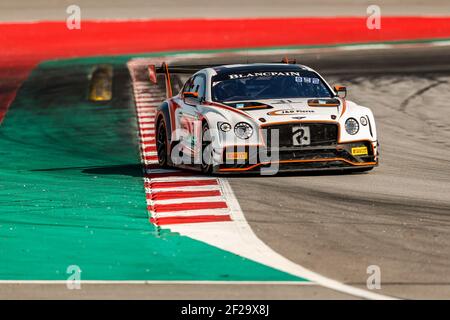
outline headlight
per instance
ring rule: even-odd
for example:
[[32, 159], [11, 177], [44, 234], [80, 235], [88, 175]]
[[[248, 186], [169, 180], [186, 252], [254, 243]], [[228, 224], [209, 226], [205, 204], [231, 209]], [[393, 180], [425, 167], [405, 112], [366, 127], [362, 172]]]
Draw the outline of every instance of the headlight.
[[350, 118], [346, 120], [345, 125], [346, 132], [351, 135], [355, 135], [359, 130], [359, 125], [356, 119], [352, 118]]
[[363, 117], [360, 118], [360, 123], [364, 126], [365, 126], [369, 123], [368, 122], [367, 118], [363, 116]]
[[253, 133], [253, 128], [247, 123], [244, 122], [240, 122], [235, 125], [234, 130], [236, 136], [242, 139], [247, 139], [251, 137]]
[[232, 127], [229, 123], [225, 122], [219, 122], [218, 125], [219, 129], [224, 132], [226, 132], [230, 131]]

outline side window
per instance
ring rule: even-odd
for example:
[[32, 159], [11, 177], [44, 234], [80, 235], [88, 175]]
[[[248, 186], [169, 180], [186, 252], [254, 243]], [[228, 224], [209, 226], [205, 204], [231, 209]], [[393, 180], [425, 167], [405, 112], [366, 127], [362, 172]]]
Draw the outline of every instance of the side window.
[[184, 86], [183, 87], [182, 92], [188, 92], [192, 91], [191, 88], [192, 88], [191, 86], [193, 82], [191, 81], [194, 79], [190, 78], [186, 81], [186, 82]]
[[205, 96], [205, 76], [203, 75], [197, 75], [193, 80], [192, 82], [191, 91], [196, 92], [198, 92], [199, 96], [199, 98], [204, 98]]

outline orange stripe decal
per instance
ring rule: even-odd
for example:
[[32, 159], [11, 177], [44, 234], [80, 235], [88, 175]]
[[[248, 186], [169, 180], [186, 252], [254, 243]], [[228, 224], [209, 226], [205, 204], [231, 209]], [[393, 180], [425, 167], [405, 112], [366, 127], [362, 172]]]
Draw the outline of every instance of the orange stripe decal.
[[339, 119], [342, 118], [342, 117], [345, 112], [347, 107], [346, 104], [346, 100], [344, 99], [340, 100], [342, 101], [342, 109]]
[[349, 160], [342, 158], [328, 158], [324, 159], [320, 159], [298, 160], [285, 160], [270, 162], [264, 162], [255, 164], [248, 167], [240, 168], [223, 168], [218, 170], [222, 172], [243, 171], [247, 171], [263, 165], [274, 163], [282, 164], [289, 163], [302, 163], [321, 162], [325, 162], [340, 161], [348, 163], [355, 166], [364, 166], [377, 165], [377, 162], [353, 162]]
[[167, 63], [163, 62], [162, 66], [163, 66], [165, 74], [166, 80], [166, 96], [167, 98], [171, 98], [172, 96], [172, 91], [170, 75], [168, 68], [168, 67]]

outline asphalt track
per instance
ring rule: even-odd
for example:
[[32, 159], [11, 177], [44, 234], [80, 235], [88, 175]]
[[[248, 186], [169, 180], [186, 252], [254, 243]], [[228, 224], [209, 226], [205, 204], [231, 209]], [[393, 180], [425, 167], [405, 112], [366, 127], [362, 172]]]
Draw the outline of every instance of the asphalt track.
[[[382, 288], [379, 292], [387, 295], [404, 298], [450, 298], [450, 260], [448, 227], [450, 222], [450, 141], [450, 109], [446, 106], [449, 93], [450, 48], [410, 48], [394, 50], [362, 50], [349, 53], [320, 52], [291, 56], [299, 62], [315, 68], [325, 75], [331, 83], [345, 84], [349, 90], [349, 99], [371, 108], [376, 118], [382, 153], [381, 165], [372, 172], [364, 174], [286, 174], [270, 177], [230, 177], [229, 181], [252, 228], [267, 245], [291, 260], [309, 269], [336, 280], [362, 288], [366, 287], [367, 267], [374, 264], [380, 267], [382, 276]], [[276, 60], [279, 56], [249, 57], [244, 58], [251, 62]], [[243, 62], [241, 57], [234, 62]]]
[[[448, 106], [450, 51], [448, 47], [429, 50], [415, 49], [370, 52], [362, 51], [351, 54], [322, 54], [297, 57], [299, 61], [322, 71], [332, 83], [343, 83], [349, 87], [349, 99], [371, 108], [376, 118], [382, 153], [381, 166], [368, 174], [342, 175], [287, 175], [271, 177], [230, 178], [230, 182], [252, 228], [265, 243], [293, 261], [331, 278], [356, 286], [365, 287], [367, 277], [366, 270], [369, 265], [379, 265], [382, 276], [382, 293], [403, 298], [450, 298], [450, 252], [448, 248], [450, 240], [449, 226], [450, 222], [450, 110]], [[350, 66], [345, 72], [341, 66]]]
[[[410, 47], [393, 51], [384, 49], [336, 52], [320, 51], [293, 56], [300, 62], [316, 68], [333, 83], [346, 84], [349, 90], [349, 99], [372, 108], [376, 117], [382, 150], [381, 166], [367, 174], [293, 174], [269, 177], [249, 176], [228, 178], [250, 225], [259, 238], [278, 253], [303, 266], [331, 278], [353, 286], [365, 288], [368, 265], [378, 265], [381, 270], [382, 289], [376, 292], [402, 298], [450, 298], [449, 252], [450, 238], [450, 167], [449, 160], [450, 123], [449, 95], [450, 47], [424, 48]], [[67, 290], [64, 284], [1, 284], [1, 298], [100, 298], [276, 298], [280, 299], [323, 298], [352, 298], [354, 297], [313, 285], [165, 284], [84, 285], [83, 290]], [[277, 61], [277, 56], [231, 56], [210, 62]]]

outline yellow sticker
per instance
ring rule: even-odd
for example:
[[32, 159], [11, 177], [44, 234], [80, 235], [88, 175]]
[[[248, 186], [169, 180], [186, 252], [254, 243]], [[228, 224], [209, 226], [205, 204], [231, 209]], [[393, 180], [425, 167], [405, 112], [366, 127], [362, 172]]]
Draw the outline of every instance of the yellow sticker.
[[247, 160], [248, 156], [247, 152], [227, 152], [226, 154], [226, 158], [228, 159], [239, 160]]
[[352, 155], [357, 156], [363, 155], [367, 155], [368, 154], [368, 150], [367, 147], [354, 147], [356, 148], [352, 148], [351, 151]]

